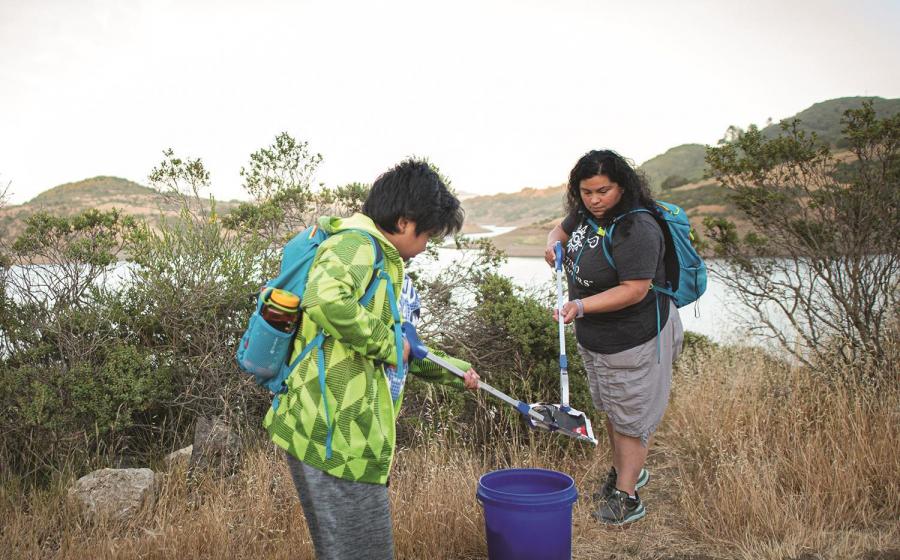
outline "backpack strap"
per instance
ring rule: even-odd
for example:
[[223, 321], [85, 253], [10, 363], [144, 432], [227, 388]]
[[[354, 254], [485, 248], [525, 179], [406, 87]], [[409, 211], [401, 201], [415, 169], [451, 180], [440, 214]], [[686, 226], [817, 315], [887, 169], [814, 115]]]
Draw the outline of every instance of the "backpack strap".
[[[308, 343], [297, 357], [288, 365], [284, 365], [278, 376], [264, 385], [275, 394], [273, 399], [272, 408], [277, 411], [279, 404], [281, 395], [286, 390], [286, 379], [298, 364], [314, 349], [320, 349], [325, 339], [325, 333], [321, 329], [314, 338]], [[326, 421], [328, 420], [329, 412], [326, 404]], [[324, 378], [320, 376], [320, 388]]]
[[[609, 228], [601, 237], [601, 243], [604, 255], [612, 269], [617, 271], [617, 268], [612, 257], [611, 252], [612, 235], [615, 227], [621, 219], [630, 214], [642, 212], [650, 213], [652, 215], [651, 211], [645, 208], [636, 208], [615, 217]], [[589, 217], [588, 222], [592, 224], [595, 223]]]
[[397, 359], [396, 374], [400, 378], [404, 377], [406, 373], [404, 369], [403, 356], [403, 340], [402, 321], [396, 296], [391, 279], [385, 271], [379, 272], [387, 282], [387, 289], [390, 306], [393, 319], [393, 326]]
[[[611, 254], [612, 235], [616, 225], [621, 219], [630, 214], [642, 212], [653, 214], [649, 209], [643, 208], [637, 208], [615, 217], [609, 229], [601, 239], [601, 243], [605, 258], [613, 270], [618, 271]], [[659, 298], [659, 292], [674, 298], [675, 294], [668, 286], [664, 287], [658, 285], [651, 280], [651, 284], [650, 289], [655, 292], [655, 302], [657, 333], [657, 350], [658, 364], [661, 357], [661, 352], [659, 336], [661, 331], [661, 316]], [[592, 220], [588, 219], [589, 223], [593, 223]]]
[[[575, 280], [575, 274], [587, 243], [586, 237], [584, 242], [583, 242], [580, 250], [573, 263], [571, 275], [571, 279], [574, 284]], [[594, 229], [598, 236], [602, 238], [606, 235], [606, 231], [590, 218], [586, 220], [590, 227]]]
[[362, 306], [368, 305], [375, 293], [378, 281], [385, 278], [381, 275], [385, 272], [384, 254], [380, 245], [371, 234], [362, 230], [354, 230], [365, 234], [368, 238], [374, 249], [375, 255], [374, 272], [366, 291], [359, 301]]
[[375, 257], [374, 272], [367, 290], [359, 301], [362, 306], [368, 305], [375, 293], [379, 282], [386, 281], [387, 294], [393, 320], [393, 326], [398, 364], [397, 369], [398, 373], [403, 373], [403, 346], [402, 321], [400, 316], [398, 302], [391, 277], [385, 269], [383, 251], [380, 245], [371, 234], [362, 230], [357, 230], [367, 235], [375, 250]]

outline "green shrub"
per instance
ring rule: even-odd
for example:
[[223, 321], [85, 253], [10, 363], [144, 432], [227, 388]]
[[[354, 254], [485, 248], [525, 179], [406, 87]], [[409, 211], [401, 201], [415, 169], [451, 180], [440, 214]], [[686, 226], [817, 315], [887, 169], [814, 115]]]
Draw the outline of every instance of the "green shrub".
[[683, 345], [683, 351], [704, 350], [708, 350], [720, 346], [707, 336], [696, 332], [685, 330], [684, 332]]
[[670, 175], [662, 182], [661, 187], [664, 190], [669, 190], [686, 184], [690, 182], [689, 180], [679, 175]]
[[[422, 290], [427, 323], [423, 330], [432, 334], [429, 342], [453, 355], [471, 362], [484, 381], [515, 398], [527, 403], [559, 403], [559, 349], [558, 328], [551, 315], [551, 302], [555, 302], [555, 294], [533, 294], [516, 287], [510, 279], [496, 273], [497, 252], [489, 246], [469, 264], [459, 265], [464, 273], [451, 269], [445, 270], [434, 279], [424, 279]], [[409, 444], [410, 433], [449, 430], [456, 437], [491, 449], [499, 439], [525, 438], [529, 432], [521, 428], [521, 415], [511, 407], [491, 396], [479, 395], [478, 399], [422, 382], [413, 381], [407, 388], [405, 412], [401, 419], [401, 444]], [[593, 411], [586, 378], [571, 327], [567, 327], [567, 350], [571, 406], [590, 415]], [[461, 301], [440, 288], [445, 283], [453, 287], [457, 294], [471, 294], [475, 301]]]
[[0, 400], [3, 412], [0, 428], [4, 434], [2, 456], [14, 468], [26, 470], [57, 465], [74, 460], [79, 463], [88, 462], [102, 453], [112, 454], [128, 445], [129, 436], [137, 425], [153, 415], [162, 412], [165, 403], [170, 401], [173, 393], [171, 369], [165, 359], [144, 349], [123, 343], [99, 347], [80, 361], [68, 362], [52, 358], [56, 351], [44, 344], [33, 347], [23, 356], [17, 356], [0, 367]]

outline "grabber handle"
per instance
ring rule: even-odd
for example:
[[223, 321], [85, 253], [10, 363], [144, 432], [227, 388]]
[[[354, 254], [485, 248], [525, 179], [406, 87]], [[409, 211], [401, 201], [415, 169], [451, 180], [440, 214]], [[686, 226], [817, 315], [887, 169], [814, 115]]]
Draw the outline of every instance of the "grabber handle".
[[411, 322], [404, 322], [402, 326], [403, 334], [410, 346], [410, 357], [417, 359], [424, 359], [428, 354], [428, 349], [421, 341], [417, 334], [415, 327]]
[[557, 302], [558, 324], [560, 354], [559, 352], [561, 407], [568, 410], [569, 398], [569, 389], [565, 343], [563, 309], [565, 301], [563, 293], [562, 278], [563, 278], [562, 267], [562, 245], [558, 240], [554, 246], [557, 283]]

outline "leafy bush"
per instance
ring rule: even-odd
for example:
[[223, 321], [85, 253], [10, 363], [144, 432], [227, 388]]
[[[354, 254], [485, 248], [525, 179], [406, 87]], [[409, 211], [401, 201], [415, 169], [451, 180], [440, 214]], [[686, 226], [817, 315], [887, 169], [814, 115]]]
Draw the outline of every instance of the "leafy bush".
[[[558, 324], [552, 320], [551, 310], [555, 302], [555, 294], [529, 294], [514, 286], [510, 278], [493, 274], [480, 286], [478, 303], [475, 312], [480, 328], [486, 334], [495, 333], [493, 347], [489, 359], [483, 360], [485, 367], [500, 374], [498, 383], [519, 395], [520, 399], [530, 402], [559, 402], [559, 343]], [[588, 412], [592, 407], [584, 371], [571, 327], [567, 326], [565, 336], [572, 407]]]
[[108, 461], [127, 446], [136, 426], [146, 424], [150, 418], [162, 413], [164, 404], [172, 398], [171, 370], [165, 358], [127, 343], [115, 343], [99, 348], [79, 361], [69, 362], [52, 358], [56, 350], [45, 344], [34, 347], [24, 354], [15, 356], [0, 367], [0, 406], [3, 412], [0, 427], [3, 434], [2, 455], [7, 468], [26, 470], [57, 465], [72, 461], [89, 462], [102, 456]]
[[[487, 239], [463, 244], [463, 249], [472, 250], [453, 266], [445, 268], [433, 277], [418, 277], [417, 282], [425, 313], [420, 331], [433, 346], [472, 363], [484, 381], [513, 397], [528, 403], [540, 402], [559, 403], [559, 345], [557, 325], [551, 318], [551, 303], [555, 304], [555, 293], [529, 293], [513, 285], [510, 279], [497, 274], [497, 267], [505, 258]], [[430, 384], [412, 381], [407, 389], [405, 411], [401, 418], [401, 444], [410, 444], [409, 432], [450, 430], [454, 436], [474, 444], [492, 447], [498, 441], [526, 437], [528, 432], [522, 429], [518, 412], [491, 396], [466, 397], [455, 391], [441, 389]], [[567, 327], [567, 348], [571, 403], [574, 408], [590, 413], [592, 407], [586, 379], [571, 328]]]
[[3, 434], [0, 461], [19, 469], [37, 469], [78, 455], [83, 458], [94, 456], [102, 449], [119, 448], [123, 435], [134, 425], [136, 416], [158, 409], [171, 390], [168, 367], [162, 357], [136, 345], [120, 331], [124, 318], [117, 314], [117, 297], [102, 282], [111, 272], [136, 224], [116, 211], [89, 210], [73, 217], [59, 217], [41, 213], [29, 217], [25, 231], [11, 243], [2, 243], [4, 288], [0, 317], [0, 430]]
[[661, 187], [664, 190], [669, 190], [689, 183], [689, 180], [679, 175], [670, 175], [662, 182]]
[[696, 351], [694, 350], [705, 351], [716, 347], [719, 345], [712, 341], [708, 336], [691, 331], [684, 330], [683, 347], [683, 351]]

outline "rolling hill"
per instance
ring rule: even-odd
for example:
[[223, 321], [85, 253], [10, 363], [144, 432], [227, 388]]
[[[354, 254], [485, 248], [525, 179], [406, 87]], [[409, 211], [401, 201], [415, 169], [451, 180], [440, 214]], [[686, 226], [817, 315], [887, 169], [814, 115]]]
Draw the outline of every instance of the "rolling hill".
[[643, 163], [640, 168], [646, 175], [654, 192], [660, 192], [663, 182], [670, 177], [681, 177], [684, 183], [700, 180], [704, 175], [706, 146], [699, 144], [683, 144], [670, 149], [664, 153], [653, 158]]
[[[463, 201], [468, 223], [508, 226], [517, 226], [516, 230], [493, 238], [495, 244], [512, 256], [541, 256], [546, 235], [563, 217], [564, 185], [542, 189], [525, 189], [519, 192], [476, 197]], [[684, 144], [675, 147], [643, 163], [639, 168], [646, 174], [657, 197], [684, 207], [702, 239], [702, 221], [706, 216], [729, 217], [741, 230], [748, 225], [736, 219], [738, 212], [730, 200], [727, 191], [713, 180], [705, 178], [705, 158], [706, 146], [699, 144]], [[820, 140], [828, 143], [839, 152], [842, 147], [841, 136], [841, 120], [846, 109], [861, 107], [863, 101], [870, 100], [880, 117], [900, 112], [900, 99], [886, 99], [878, 97], [847, 97], [820, 102], [785, 120], [801, 119], [801, 130], [816, 133]], [[671, 177], [680, 177], [683, 184], [673, 188], [661, 189], [662, 183]], [[777, 136], [781, 128], [774, 124], [762, 130], [769, 137]]]
[[472, 197], [461, 201], [466, 213], [466, 222], [483, 225], [522, 226], [546, 221], [562, 215], [563, 209], [564, 185], [541, 189], [527, 188], [515, 193], [504, 193], [493, 195]]
[[[841, 137], [842, 126], [841, 121], [846, 110], [861, 107], [864, 101], [871, 101], [878, 117], [882, 117], [900, 112], [900, 99], [886, 99], [879, 97], [844, 97], [817, 103], [786, 120], [801, 119], [800, 129], [809, 132], [814, 132], [820, 140], [838, 148], [845, 148], [846, 144]], [[779, 124], [772, 124], [763, 129], [763, 134], [770, 138], [777, 136], [781, 131]]]
[[41, 193], [25, 204], [35, 208], [43, 208], [49, 210], [63, 210], [72, 206], [79, 207], [84, 203], [92, 201], [118, 201], [124, 203], [132, 203], [137, 198], [146, 196], [153, 197], [157, 195], [154, 190], [125, 179], [106, 176], [100, 176], [80, 181], [59, 185]]
[[[861, 107], [864, 101], [871, 101], [875, 110], [879, 117], [900, 112], [900, 99], [886, 99], [879, 97], [844, 97], [820, 102], [782, 121], [789, 121], [796, 119], [801, 121], [800, 130], [816, 134], [819, 140], [837, 149], [847, 148], [841, 133], [842, 127], [841, 120], [846, 110]], [[640, 167], [647, 175], [653, 190], [658, 193], [662, 190], [662, 184], [666, 179], [679, 177], [686, 183], [699, 180], [706, 176], [705, 163], [705, 146], [698, 144], [684, 144], [673, 148], [643, 163]], [[763, 134], [769, 138], [774, 138], [782, 132], [779, 122], [764, 127]]]
[[[177, 214], [177, 208], [154, 190], [123, 178], [104, 176], [100, 176], [57, 186], [43, 192], [22, 205], [11, 206], [0, 209], [0, 236], [15, 236], [23, 230], [25, 217], [41, 211], [62, 216], [70, 216], [91, 208], [106, 210], [116, 208], [128, 215], [144, 219], [154, 224], [164, 215], [173, 216]], [[217, 207], [220, 213], [225, 213], [238, 204], [234, 202], [217, 202]]]

